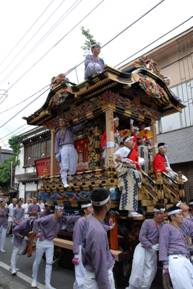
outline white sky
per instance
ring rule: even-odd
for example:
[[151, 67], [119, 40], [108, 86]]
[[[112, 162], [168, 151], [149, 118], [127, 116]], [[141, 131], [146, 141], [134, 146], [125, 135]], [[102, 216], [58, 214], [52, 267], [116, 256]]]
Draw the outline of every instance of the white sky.
[[[0, 89], [9, 89], [7, 99], [0, 106], [0, 126], [2, 125], [26, 105], [34, 99], [37, 95], [20, 105], [8, 111], [1, 113], [33, 94], [40, 89], [49, 84], [51, 77], [60, 73], [65, 72], [83, 60], [83, 52], [81, 48], [84, 42], [84, 38], [81, 34], [80, 28], [83, 26], [91, 32], [102, 45], [108, 41], [127, 26], [160, 1], [158, 0], [121, 0], [117, 1], [113, 0], [104, 0], [101, 5], [71, 32], [40, 61], [37, 61], [46, 53], [92, 9], [102, 0], [19, 0], [15, 1], [11, 0], [0, 0], [0, 33], [1, 37], [0, 54]], [[104, 59], [106, 64], [114, 66], [146, 45], [193, 15], [193, 0], [166, 0], [151, 12], [139, 22], [129, 29], [103, 49], [101, 55]], [[41, 107], [45, 101], [48, 93], [45, 94], [0, 129], [0, 146], [7, 147], [7, 138], [3, 137], [26, 123], [21, 117], [28, 116]], [[193, 25], [193, 19], [181, 27], [146, 50], [144, 52], [149, 50], [163, 42], [187, 29]], [[77, 69], [79, 81], [83, 81], [83, 65]], [[77, 82], [76, 75], [74, 71], [67, 77], [73, 82]], [[31, 29], [29, 29], [49, 4], [51, 4], [46, 11], [35, 24]], [[67, 11], [73, 4], [78, 6], [67, 16]], [[26, 126], [18, 130], [15, 134], [34, 127]], [[20, 77], [28, 70], [30, 71], [23, 77]], [[22, 40], [16, 45], [21, 38]], [[0, 95], [0, 103], [2, 99]]]

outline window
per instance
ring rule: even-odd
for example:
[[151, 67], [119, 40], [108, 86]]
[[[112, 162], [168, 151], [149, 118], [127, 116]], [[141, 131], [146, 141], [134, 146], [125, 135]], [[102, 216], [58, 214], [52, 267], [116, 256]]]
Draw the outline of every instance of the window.
[[34, 143], [30, 143], [24, 144], [24, 166], [33, 166], [35, 161], [36, 160], [42, 158], [51, 156], [50, 155], [50, 140], [45, 140], [43, 141]]
[[184, 82], [176, 86], [171, 88], [175, 95], [179, 97], [184, 105], [187, 106], [183, 109], [182, 113], [176, 113], [162, 118], [160, 122], [159, 129], [160, 127], [160, 133], [161, 133], [186, 127], [191, 126], [193, 125], [193, 80], [189, 80], [189, 81]]

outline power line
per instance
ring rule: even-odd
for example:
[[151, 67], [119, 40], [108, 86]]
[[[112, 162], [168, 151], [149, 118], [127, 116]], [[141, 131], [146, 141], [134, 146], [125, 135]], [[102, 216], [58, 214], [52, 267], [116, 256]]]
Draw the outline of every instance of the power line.
[[[121, 62], [114, 67], [117, 67], [118, 66], [125, 61], [134, 56], [145, 49], [146, 48], [148, 47], [162, 38], [175, 30], [184, 24], [189, 21], [193, 18], [193, 16], [190, 17], [172, 29], [155, 40], [138, 51], [132, 55], [131, 55]], [[14, 117], [20, 113], [22, 111], [28, 106], [32, 103], [37, 99], [39, 98], [39, 96], [35, 99], [29, 104], [16, 114]], [[78, 65], [76, 65], [76, 66], [69, 70], [66, 74], [66, 75], [68, 74], [78, 67]], [[1, 126], [0, 127], [0, 128], [4, 126], [6, 124], [11, 120], [14, 118], [12, 118], [10, 119], [5, 123]]]
[[48, 85], [47, 85], [45, 86], [36, 92], [29, 96], [23, 100], [14, 105], [7, 109], [3, 111], [0, 111], [1, 114], [9, 111], [16, 107], [25, 102], [34, 96], [39, 93], [43, 90], [46, 89], [45, 93], [47, 91], [46, 87], [47, 88], [50, 86]]
[[[151, 8], [148, 10], [135, 20], [122, 30], [112, 38], [106, 42], [106, 43], [101, 46], [101, 48], [103, 48], [113, 41], [127, 30], [130, 28], [146, 16], [161, 4], [166, 0], [162, 0], [159, 2]], [[84, 63], [84, 60], [82, 61], [68, 71], [69, 72], [64, 74], [67, 75], [73, 71], [73, 70], [77, 69], [80, 65]]]
[[162, 0], [159, 2], [151, 8], [148, 10], [138, 18], [135, 20], [120, 32], [117, 34], [111, 39], [105, 43], [102, 47], [103, 48], [107, 45], [113, 41], [122, 34], [138, 22], [146, 16], [151, 12], [165, 1], [166, 0]]
[[[0, 138], [0, 140], [4, 139], [11, 135], [15, 132], [21, 129], [22, 128], [27, 126], [27, 124], [25, 124], [18, 127], [18, 128], [12, 131], [6, 135]], [[23, 131], [23, 130], [22, 129], [22, 131]]]
[[[104, 47], [110, 43], [118, 37], [127, 30], [143, 18], [147, 15], [157, 7], [163, 2], [166, 0], [163, 0], [161, 1], [155, 5], [143, 14], [133, 22], [130, 24], [125, 28], [117, 34], [111, 39], [105, 43], [102, 47]], [[83, 63], [83, 61], [77, 65], [69, 70], [69, 71], [65, 73], [66, 75], [73, 71], [75, 68], [75, 71], [77, 67]]]
[[[20, 76], [9, 88], [9, 90], [13, 87], [28, 73], [43, 59], [47, 56], [50, 52], [51, 51], [65, 38], [79, 25], [88, 17], [106, 0], [102, 0], [93, 8], [79, 21], [61, 38], [51, 47], [30, 67], [21, 75]], [[5, 99], [4, 100], [5, 102]]]
[[46, 91], [45, 91], [39, 95], [29, 103], [16, 113], [10, 118], [1, 125], [0, 126], [1, 129], [3, 127], [8, 123], [18, 115], [30, 105], [38, 99], [41, 97], [39, 96], [42, 96], [45, 92], [49, 90], [48, 88]]
[[[10, 66], [12, 65], [15, 60], [22, 52], [28, 45], [37, 35], [39, 32], [57, 11], [62, 5], [66, 0], [62, 0], [59, 4], [54, 10], [46, 19], [43, 23], [34, 33], [31, 37], [23, 46], [19, 51], [10, 61], [6, 66], [6, 68], [0, 72], [0, 74], [2, 74], [6, 71], [7, 71]], [[26, 54], [13, 68], [1, 81], [2, 82], [6, 80], [8, 76], [10, 76], [15, 70], [23, 61], [26, 57]], [[27, 54], [28, 56], [28, 53]]]
[[[115, 66], [116, 67], [120, 66], [123, 63], [129, 59], [132, 58], [142, 51], [158, 41], [169, 34], [177, 29], [189, 21], [193, 18], [193, 16], [192, 16], [188, 18], [181, 23], [176, 26], [156, 39], [136, 52], [126, 58]], [[121, 67], [120, 68], [121, 70]]]
[[48, 9], [52, 4], [55, 0], [51, 0], [53, 1], [50, 1], [48, 5], [46, 7], [42, 12], [32, 24], [26, 31], [23, 35], [18, 41], [15, 45], [9, 52], [5, 58], [4, 58], [0, 64], [0, 66], [2, 65], [17, 47], [25, 37], [32, 29], [35, 25]]
[[5, 101], [8, 96], [8, 93], [4, 93], [6, 94], [1, 95], [0, 100], [0, 104], [1, 104]]

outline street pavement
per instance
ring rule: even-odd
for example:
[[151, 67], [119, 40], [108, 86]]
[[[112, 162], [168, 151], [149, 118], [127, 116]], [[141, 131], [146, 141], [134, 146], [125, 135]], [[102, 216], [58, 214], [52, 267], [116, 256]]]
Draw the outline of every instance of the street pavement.
[[[5, 248], [7, 252], [5, 253], [0, 253], [0, 289], [27, 289], [31, 288], [31, 275], [32, 267], [34, 256], [29, 258], [25, 256], [20, 256], [18, 259], [17, 267], [20, 269], [16, 276], [12, 276], [9, 270], [10, 260], [12, 248], [12, 242], [10, 237], [7, 239]], [[52, 283], [53, 286], [58, 289], [72, 289], [74, 280], [74, 273], [72, 269], [63, 269], [69, 266], [65, 266], [65, 254], [64, 256], [64, 266], [56, 266], [56, 264], [53, 266]], [[44, 289], [44, 280], [45, 262], [46, 261], [42, 260], [39, 271], [38, 281], [40, 282], [38, 288], [40, 289]], [[160, 271], [151, 289], [163, 289], [161, 282]], [[123, 289], [122, 287], [118, 289]], [[68, 258], [69, 260], [69, 255]]]
[[[6, 253], [0, 253], [0, 269], [1, 277], [3, 273], [4, 274], [10, 279], [10, 282], [6, 282], [3, 281], [4, 285], [5, 286], [11, 282], [17, 282], [23, 285], [25, 287], [18, 287], [18, 289], [19, 289], [30, 288], [31, 282], [31, 278], [33, 259], [34, 261], [34, 255], [30, 258], [26, 256], [19, 256], [17, 264], [17, 267], [20, 269], [16, 277], [13, 277], [10, 272], [8, 272], [9, 267], [10, 263], [10, 259], [12, 250], [12, 242], [11, 237], [7, 238], [6, 246], [5, 247]], [[64, 269], [60, 266], [53, 265], [53, 269], [52, 280], [52, 285], [58, 289], [72, 289], [73, 287], [74, 275], [73, 270], [70, 270]], [[40, 284], [44, 284], [45, 261], [43, 260], [42, 260], [39, 271], [38, 282], [39, 280]], [[13, 289], [17, 289], [14, 285], [10, 287], [2, 287], [6, 289], [10, 288]], [[3, 279], [3, 278], [0, 277], [0, 287], [2, 286], [1, 283]], [[40, 289], [45, 287], [44, 286], [40, 286]], [[6, 270], [3, 269], [6, 267]], [[24, 285], [22, 284], [25, 283]]]

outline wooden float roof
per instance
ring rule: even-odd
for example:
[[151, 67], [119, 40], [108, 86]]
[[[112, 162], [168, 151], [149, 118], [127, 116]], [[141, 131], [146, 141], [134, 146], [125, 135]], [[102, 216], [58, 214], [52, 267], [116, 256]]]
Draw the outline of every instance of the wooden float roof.
[[66, 97], [61, 99], [56, 104], [52, 100], [53, 96], [65, 85], [61, 85], [56, 89], [50, 90], [46, 101], [42, 107], [31, 115], [24, 118], [29, 125], [41, 125], [48, 120], [56, 116], [56, 111], [63, 106], [69, 105], [73, 103], [83, 102], [87, 100], [103, 93], [106, 91], [115, 91], [119, 93], [124, 89], [124, 96], [129, 98], [132, 92], [140, 89], [145, 96], [150, 97], [155, 104], [161, 116], [169, 115], [176, 112], [180, 112], [184, 106], [175, 96], [160, 77], [144, 68], [135, 68], [131, 73], [117, 70], [108, 66], [106, 66], [103, 73], [95, 76], [77, 85], [72, 86], [68, 91]]

